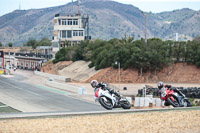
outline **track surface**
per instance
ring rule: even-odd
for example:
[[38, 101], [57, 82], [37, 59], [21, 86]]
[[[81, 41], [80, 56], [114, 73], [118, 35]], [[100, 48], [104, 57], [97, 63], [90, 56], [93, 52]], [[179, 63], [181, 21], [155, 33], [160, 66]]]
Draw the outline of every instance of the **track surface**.
[[12, 78], [6, 78], [2, 76], [0, 76], [0, 102], [12, 107], [23, 112], [53, 112], [57, 111], [66, 112], [70, 112], [91, 111], [103, 111], [104, 109], [99, 105], [94, 103], [81, 100], [74, 98], [66, 93], [62, 92], [58, 93], [56, 93], [45, 87], [39, 87], [24, 83], [19, 80], [24, 77], [17, 76]]

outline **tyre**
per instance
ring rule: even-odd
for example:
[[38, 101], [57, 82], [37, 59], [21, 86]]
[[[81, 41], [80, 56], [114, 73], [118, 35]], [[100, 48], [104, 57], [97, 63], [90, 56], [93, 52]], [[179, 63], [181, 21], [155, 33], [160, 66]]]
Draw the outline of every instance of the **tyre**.
[[169, 97], [167, 98], [167, 102], [174, 107], [179, 107], [181, 105], [179, 105], [177, 97], [176, 97], [172, 95], [171, 97], [173, 97], [174, 101]]
[[193, 92], [191, 95], [191, 98], [195, 98], [195, 94]]
[[164, 104], [165, 106], [169, 106], [170, 105], [166, 100]]
[[187, 107], [192, 107], [192, 102], [188, 99], [186, 99], [185, 102], [187, 102]]
[[127, 99], [126, 101], [122, 101], [121, 103], [121, 107], [124, 109], [130, 109], [131, 107], [131, 105], [129, 101]]
[[[108, 110], [112, 110], [113, 106], [111, 100], [105, 97], [101, 97], [99, 100], [99, 102], [104, 108]], [[106, 100], [105, 101], [105, 99], [106, 99]]]

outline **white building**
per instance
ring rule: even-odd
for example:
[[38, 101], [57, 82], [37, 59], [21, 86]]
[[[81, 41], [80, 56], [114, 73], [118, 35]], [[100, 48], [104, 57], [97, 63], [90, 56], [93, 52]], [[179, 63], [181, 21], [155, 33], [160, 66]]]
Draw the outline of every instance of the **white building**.
[[77, 43], [81, 43], [79, 42], [85, 40], [86, 36], [85, 38], [86, 35], [89, 36], [89, 30], [85, 27], [89, 28], [88, 19], [89, 18], [88, 16], [74, 15], [63, 16], [59, 16], [59, 14], [56, 14], [53, 21], [54, 23], [54, 31], [53, 36], [52, 45], [54, 48], [53, 52], [57, 46], [57, 50], [56, 51], [60, 49], [58, 48], [72, 46]]

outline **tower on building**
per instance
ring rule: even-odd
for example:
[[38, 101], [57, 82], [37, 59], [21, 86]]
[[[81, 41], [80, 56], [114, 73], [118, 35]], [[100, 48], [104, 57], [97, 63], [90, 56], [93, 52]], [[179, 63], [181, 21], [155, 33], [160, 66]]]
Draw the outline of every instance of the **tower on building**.
[[176, 37], [175, 41], [178, 41], [179, 39], [178, 33], [176, 33], [175, 37]]
[[19, 3], [19, 10], [21, 10], [21, 3]]

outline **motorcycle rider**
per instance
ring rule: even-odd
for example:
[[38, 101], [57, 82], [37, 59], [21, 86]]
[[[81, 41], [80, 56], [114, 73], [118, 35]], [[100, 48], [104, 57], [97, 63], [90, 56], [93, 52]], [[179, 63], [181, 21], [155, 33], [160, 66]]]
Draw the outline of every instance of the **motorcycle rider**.
[[159, 81], [157, 85], [159, 90], [159, 91], [161, 95], [166, 96], [165, 92], [166, 94], [165, 89], [166, 88], [172, 90], [175, 92], [177, 92], [180, 96], [185, 97], [185, 95], [180, 91], [176, 88], [171, 86], [172, 85], [164, 85], [164, 84], [161, 80], [160, 83]]
[[112, 94], [114, 94], [118, 97], [120, 98], [120, 96], [119, 92], [113, 89], [108, 88], [106, 84], [102, 82], [98, 83], [98, 81], [96, 80], [92, 80], [91, 83], [92, 88], [94, 88], [94, 90], [95, 94], [98, 89], [98, 88], [102, 87], [100, 88], [104, 90], [105, 89], [106, 89]]

